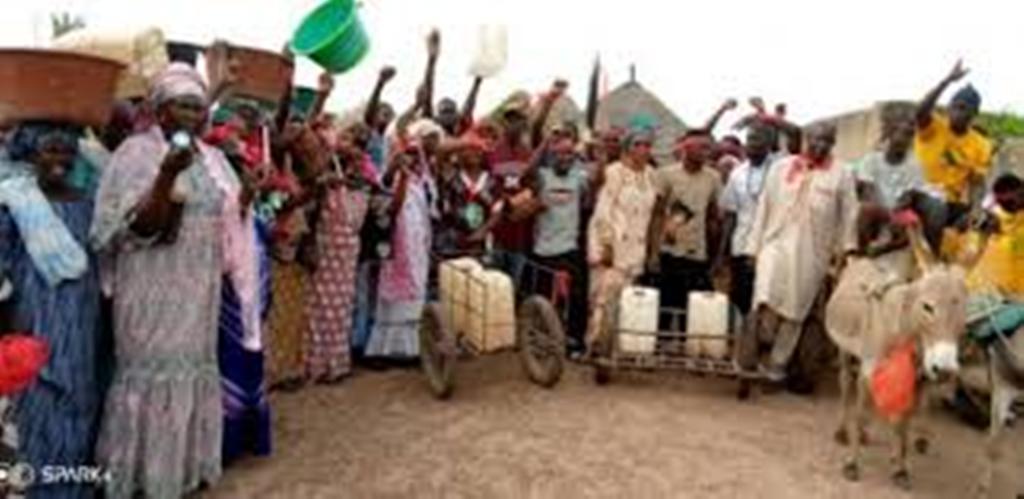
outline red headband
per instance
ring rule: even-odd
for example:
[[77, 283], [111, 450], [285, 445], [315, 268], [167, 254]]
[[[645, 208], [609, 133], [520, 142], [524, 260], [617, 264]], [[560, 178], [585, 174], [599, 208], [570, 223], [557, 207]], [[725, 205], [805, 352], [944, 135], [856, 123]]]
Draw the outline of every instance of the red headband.
[[690, 135], [684, 136], [677, 140], [677, 149], [681, 150], [685, 153], [694, 153], [702, 147], [710, 146], [710, 138], [706, 135], [701, 134], [699, 135]]

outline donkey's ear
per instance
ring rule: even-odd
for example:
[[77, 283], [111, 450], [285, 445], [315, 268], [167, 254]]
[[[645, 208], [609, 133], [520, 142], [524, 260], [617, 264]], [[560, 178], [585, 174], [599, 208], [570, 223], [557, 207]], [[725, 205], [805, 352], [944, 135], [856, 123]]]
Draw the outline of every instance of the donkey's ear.
[[923, 235], [922, 229], [920, 224], [914, 223], [906, 227], [907, 232], [911, 248], [917, 265], [922, 274], [936, 265], [937, 259], [933, 250]]

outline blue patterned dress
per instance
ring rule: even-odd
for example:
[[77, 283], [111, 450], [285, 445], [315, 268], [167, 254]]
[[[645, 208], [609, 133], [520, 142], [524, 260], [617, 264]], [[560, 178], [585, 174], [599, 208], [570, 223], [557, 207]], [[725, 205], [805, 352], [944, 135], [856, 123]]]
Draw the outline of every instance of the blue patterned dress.
[[[101, 328], [100, 309], [100, 283], [95, 258], [90, 257], [88, 272], [76, 281], [65, 281], [52, 289], [36, 270], [9, 212], [0, 207], [0, 265], [6, 268], [15, 287], [14, 310], [14, 329], [31, 332], [49, 342], [51, 355], [37, 382], [15, 399], [15, 416], [19, 437], [18, 458], [38, 469], [45, 465], [81, 466], [91, 464], [106, 384], [103, 369], [111, 360], [104, 346], [109, 344]], [[53, 202], [52, 208], [83, 248], [88, 248], [88, 235], [93, 213], [93, 205], [91, 201]], [[52, 485], [30, 488], [28, 498], [70, 498], [93, 497], [95, 489], [87, 486]]]
[[[224, 407], [224, 421], [222, 458], [226, 464], [248, 453], [258, 456], [270, 455], [271, 450], [271, 415], [266, 393], [264, 374], [264, 351], [251, 351], [243, 346], [243, 330], [238, 296], [230, 278], [225, 278], [222, 285], [221, 306], [219, 325], [218, 356]], [[268, 232], [262, 222], [256, 222], [256, 237], [258, 241], [258, 256], [260, 260], [260, 313], [265, 319], [270, 305], [270, 263], [267, 251]]]

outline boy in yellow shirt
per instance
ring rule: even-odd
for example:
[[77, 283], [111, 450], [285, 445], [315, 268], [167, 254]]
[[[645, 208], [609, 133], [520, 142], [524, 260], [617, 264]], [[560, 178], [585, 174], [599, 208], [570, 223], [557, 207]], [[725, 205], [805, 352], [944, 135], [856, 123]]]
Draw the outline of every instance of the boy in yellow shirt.
[[917, 111], [917, 133], [915, 139], [915, 151], [923, 168], [926, 181], [943, 191], [948, 203], [964, 205], [969, 208], [977, 205], [984, 191], [985, 180], [991, 164], [993, 146], [990, 140], [971, 126], [980, 109], [981, 95], [970, 85], [959, 90], [952, 98], [947, 113], [943, 114], [935, 111], [936, 104], [944, 91], [952, 84], [962, 79], [968, 72], [959, 61], [948, 76], [924, 98]]
[[990, 238], [980, 258], [968, 275], [968, 284], [971, 290], [976, 293], [996, 292], [1001, 296], [1013, 302], [1024, 302], [1024, 181], [1012, 174], [1000, 176], [993, 187], [994, 194], [997, 206], [994, 213], [998, 221], [998, 230]]

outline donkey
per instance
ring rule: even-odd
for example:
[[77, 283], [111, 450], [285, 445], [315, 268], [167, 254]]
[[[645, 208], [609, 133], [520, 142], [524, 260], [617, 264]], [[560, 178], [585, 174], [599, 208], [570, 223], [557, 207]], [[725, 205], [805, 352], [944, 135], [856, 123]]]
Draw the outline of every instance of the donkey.
[[986, 463], [977, 485], [978, 497], [988, 497], [991, 493], [997, 466], [1003, 455], [1003, 430], [1013, 422], [1012, 406], [1017, 397], [1024, 392], [1024, 326], [1019, 326], [1014, 334], [1008, 337], [1001, 334], [985, 349], [990, 395], [990, 417], [989, 428], [986, 440]]
[[[865, 430], [869, 415], [865, 406], [869, 401], [869, 382], [874, 368], [893, 346], [911, 340], [916, 342], [918, 370], [931, 380], [946, 379], [959, 371], [958, 343], [965, 330], [967, 290], [965, 282], [965, 273], [961, 267], [937, 263], [927, 243], [922, 240], [919, 227], [909, 231], [912, 250], [918, 264], [919, 276], [891, 272], [871, 259], [853, 258], [846, 267], [826, 308], [825, 326], [828, 334], [840, 351], [840, 367], [841, 417], [836, 439], [842, 443], [850, 443], [853, 452], [843, 467], [843, 475], [850, 481], [859, 480], [862, 445], [866, 439]], [[895, 485], [908, 490], [911, 484], [907, 461], [910, 422], [923, 398], [923, 387], [919, 385], [915, 397], [915, 408], [896, 421], [890, 421], [895, 435], [892, 480]], [[856, 397], [851, 422], [851, 394], [855, 388]]]

